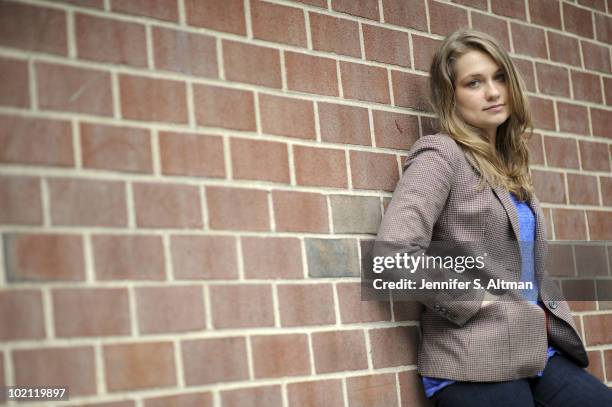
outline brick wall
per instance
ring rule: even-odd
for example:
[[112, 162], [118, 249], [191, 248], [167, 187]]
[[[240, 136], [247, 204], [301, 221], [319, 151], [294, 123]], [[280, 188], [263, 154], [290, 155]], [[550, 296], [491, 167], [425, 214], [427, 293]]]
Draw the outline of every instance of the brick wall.
[[[464, 25], [492, 33], [508, 48], [526, 81], [538, 130], [531, 145], [534, 178], [553, 239], [612, 239], [611, 113], [612, 95], [612, 1], [500, 0], [425, 1], [421, 0], [127, 0], [1, 1], [0, 11], [0, 285], [0, 385], [49, 384], [70, 386], [71, 401], [60, 405], [145, 406], [425, 406], [415, 369], [419, 308], [414, 305], [359, 302], [359, 254], [367, 248], [400, 174], [402, 157], [418, 136], [429, 132], [431, 114], [424, 105], [429, 57], [445, 33]], [[592, 373], [612, 384], [612, 315], [609, 304], [575, 304], [575, 317], [588, 346]]]

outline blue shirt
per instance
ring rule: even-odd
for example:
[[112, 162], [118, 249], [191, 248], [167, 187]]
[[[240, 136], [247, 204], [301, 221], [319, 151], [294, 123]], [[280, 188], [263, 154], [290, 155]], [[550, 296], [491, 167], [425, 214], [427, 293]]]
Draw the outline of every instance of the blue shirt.
[[[520, 202], [513, 193], [509, 194], [515, 206], [518, 216], [520, 231], [520, 236], [519, 240], [522, 263], [521, 272], [521, 281], [533, 283], [533, 289], [524, 289], [521, 293], [530, 303], [537, 304], [544, 309], [543, 303], [538, 300], [538, 284], [535, 277], [534, 256], [534, 252], [535, 230], [536, 226], [535, 217], [532, 210], [526, 202]], [[440, 378], [435, 378], [423, 376], [422, 381], [428, 398], [441, 389], [454, 383], [456, 381]], [[556, 353], [560, 354], [560, 352], [552, 346], [549, 346], [547, 350], [547, 360]], [[543, 371], [537, 373], [537, 376], [543, 376]]]

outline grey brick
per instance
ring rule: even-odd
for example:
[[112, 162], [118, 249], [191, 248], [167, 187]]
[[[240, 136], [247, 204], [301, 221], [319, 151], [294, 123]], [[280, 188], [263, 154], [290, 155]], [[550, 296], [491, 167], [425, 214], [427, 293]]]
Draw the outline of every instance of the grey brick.
[[378, 230], [381, 220], [380, 198], [376, 197], [364, 196], [335, 195], [330, 197], [334, 230], [337, 233], [369, 233], [376, 234]]
[[357, 239], [328, 239], [306, 238], [305, 241], [308, 269], [308, 273], [310, 277], [360, 277], [360, 268], [358, 254]]

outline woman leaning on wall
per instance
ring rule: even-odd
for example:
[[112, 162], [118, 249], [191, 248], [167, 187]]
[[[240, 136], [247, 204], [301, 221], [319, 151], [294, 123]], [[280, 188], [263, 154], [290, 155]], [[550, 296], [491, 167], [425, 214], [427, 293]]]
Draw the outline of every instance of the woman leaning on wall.
[[[436, 406], [612, 406], [612, 391], [585, 370], [589, 360], [584, 345], [576, 330], [568, 305], [544, 271], [546, 248], [546, 228], [543, 214], [529, 175], [529, 156], [524, 133], [533, 126], [523, 84], [507, 52], [491, 36], [472, 30], [459, 30], [447, 36], [433, 58], [430, 71], [431, 104], [439, 119], [440, 132], [422, 137], [411, 147], [404, 165], [404, 171], [380, 226], [374, 251], [384, 253], [380, 248], [387, 244], [413, 256], [421, 255], [428, 250], [426, 242], [481, 242], [489, 247], [486, 265], [478, 274], [483, 280], [502, 279], [527, 283], [518, 297], [512, 297], [513, 293], [473, 288], [460, 297], [451, 297], [442, 292], [422, 299], [425, 309], [421, 317], [422, 335], [418, 353], [418, 368], [427, 395]], [[464, 254], [482, 255], [466, 246]]]

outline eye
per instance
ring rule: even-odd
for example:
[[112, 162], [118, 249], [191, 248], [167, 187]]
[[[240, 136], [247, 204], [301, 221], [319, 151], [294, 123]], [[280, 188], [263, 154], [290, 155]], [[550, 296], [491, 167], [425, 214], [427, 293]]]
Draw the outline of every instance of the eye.
[[479, 82], [478, 80], [475, 80], [471, 81], [466, 85], [471, 88], [475, 88], [476, 86]]
[[504, 74], [500, 74], [496, 76], [496, 79], [502, 82], [505, 82], [505, 76]]

